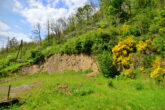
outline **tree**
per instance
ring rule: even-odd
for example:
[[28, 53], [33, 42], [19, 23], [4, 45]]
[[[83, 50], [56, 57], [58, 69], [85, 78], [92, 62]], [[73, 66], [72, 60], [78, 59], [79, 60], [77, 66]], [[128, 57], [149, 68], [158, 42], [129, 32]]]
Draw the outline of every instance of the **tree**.
[[75, 24], [76, 20], [75, 22], [75, 16], [72, 14], [71, 14], [68, 19], [68, 27], [69, 31], [74, 31], [75, 30], [75, 26], [76, 22]]
[[81, 7], [77, 9], [76, 17], [77, 19], [77, 23], [78, 21], [81, 25], [82, 23], [82, 22], [84, 18], [83, 19], [84, 12], [83, 7], [82, 9]]
[[51, 31], [56, 35], [56, 39], [60, 40], [61, 34], [61, 29], [59, 24], [57, 23], [52, 22], [51, 25]]
[[41, 39], [42, 41], [41, 36], [41, 27], [40, 23], [37, 23], [35, 26], [33, 31], [32, 32], [33, 36], [34, 34], [35, 39], [37, 39], [37, 42], [38, 40], [41, 44]]
[[18, 42], [16, 38], [14, 37], [10, 40], [9, 41], [9, 45], [10, 49], [12, 47], [14, 47], [18, 45]]
[[85, 17], [85, 18], [88, 22], [90, 15], [91, 17], [91, 15], [93, 11], [93, 7], [92, 9], [91, 5], [88, 5], [88, 4], [84, 6], [83, 9]]
[[50, 20], [48, 19], [46, 25], [47, 33], [48, 37], [50, 33]]
[[8, 36], [7, 46], [6, 44], [6, 50], [8, 54], [8, 50], [10, 46], [10, 40]]
[[65, 18], [59, 18], [57, 21], [57, 22], [60, 26], [60, 29], [62, 33], [67, 27], [67, 24]]

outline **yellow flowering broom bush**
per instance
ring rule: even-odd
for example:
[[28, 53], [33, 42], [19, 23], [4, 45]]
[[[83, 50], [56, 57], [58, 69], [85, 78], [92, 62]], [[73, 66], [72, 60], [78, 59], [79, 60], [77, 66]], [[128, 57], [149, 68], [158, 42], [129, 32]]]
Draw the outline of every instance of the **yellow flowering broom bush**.
[[135, 78], [135, 74], [136, 74], [134, 70], [134, 68], [131, 68], [127, 70], [124, 72], [124, 76], [125, 75], [130, 78]]
[[154, 62], [153, 60], [152, 67], [155, 69], [151, 72], [150, 77], [152, 78], [163, 77], [164, 79], [165, 75], [165, 69], [162, 67], [161, 62], [161, 57], [157, 57], [155, 60]]
[[112, 49], [113, 55], [114, 63], [119, 70], [122, 71], [124, 70], [122, 69], [129, 69], [130, 67], [130, 63], [131, 65], [133, 58], [132, 60], [133, 54], [134, 52], [135, 54], [136, 48], [136, 43], [132, 37], [128, 37], [128, 38], [118, 43], [118, 45], [117, 45]]
[[127, 32], [129, 30], [130, 26], [125, 24], [122, 26], [122, 31], [125, 32]]
[[153, 50], [155, 46], [151, 40], [149, 39], [150, 40], [143, 41], [139, 41], [139, 44], [137, 44], [137, 50], [142, 54], [148, 54]]

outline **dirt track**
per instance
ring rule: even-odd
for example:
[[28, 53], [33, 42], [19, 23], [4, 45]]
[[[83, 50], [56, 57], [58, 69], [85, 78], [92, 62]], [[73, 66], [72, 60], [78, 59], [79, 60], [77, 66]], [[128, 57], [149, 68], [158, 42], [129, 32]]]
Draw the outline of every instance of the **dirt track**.
[[[23, 95], [29, 91], [34, 88], [37, 88], [40, 84], [41, 86], [42, 82], [38, 82], [30, 84], [25, 84], [17, 86], [11, 86], [10, 98], [12, 98]], [[5, 87], [0, 87], [0, 99], [6, 99], [7, 98], [8, 88], [9, 87], [3, 86]]]

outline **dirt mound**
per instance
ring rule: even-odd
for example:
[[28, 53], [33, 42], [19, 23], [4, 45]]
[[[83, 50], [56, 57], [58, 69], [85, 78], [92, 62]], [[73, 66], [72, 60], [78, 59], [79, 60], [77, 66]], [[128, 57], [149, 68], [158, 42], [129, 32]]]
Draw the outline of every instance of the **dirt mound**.
[[64, 55], [58, 55], [56, 54], [52, 56], [48, 59], [46, 61], [44, 64], [44, 66], [43, 71], [47, 71], [49, 73], [61, 72], [65, 70], [76, 70], [74, 71], [85, 70], [90, 68], [92, 69], [94, 73], [98, 73], [98, 69], [96, 64], [94, 60], [94, 56], [89, 56], [81, 54], [82, 55], [70, 55], [72, 56]]

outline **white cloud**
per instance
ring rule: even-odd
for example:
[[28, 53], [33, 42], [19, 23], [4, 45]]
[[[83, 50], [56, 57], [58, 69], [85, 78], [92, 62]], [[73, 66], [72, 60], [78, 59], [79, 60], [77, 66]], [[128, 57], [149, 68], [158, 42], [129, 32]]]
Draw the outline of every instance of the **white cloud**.
[[13, 0], [15, 5], [13, 9], [14, 12], [17, 12], [23, 8], [22, 4], [17, 0]]
[[22, 33], [6, 32], [0, 32], [0, 36], [2, 36], [8, 38], [9, 36], [10, 39], [14, 37], [18, 40], [18, 41], [23, 40], [27, 42], [30, 42], [32, 40], [26, 36], [28, 35], [26, 35]]
[[14, 0], [14, 1], [16, 8], [22, 9], [23, 7], [20, 2], [19, 2], [16, 0]]
[[[30, 42], [31, 40], [32, 39], [28, 38], [28, 36], [22, 33], [9, 32], [8, 30], [11, 28], [6, 24], [0, 21], [0, 39], [1, 41], [3, 37], [3, 39], [7, 39], [8, 37], [11, 38], [15, 37], [18, 41], [23, 40], [27, 42]], [[13, 26], [18, 28], [20, 26], [15, 25]], [[2, 41], [0, 43], [0, 48], [2, 44]]]
[[[21, 9], [17, 8], [17, 12], [18, 12], [27, 19], [27, 21], [33, 25], [38, 22], [42, 24], [47, 23], [45, 22], [49, 19], [50, 19], [54, 18], [52, 19], [56, 20], [60, 18], [67, 17], [70, 16], [68, 15], [74, 12], [76, 8], [84, 6], [87, 1], [88, 0], [48, 0], [46, 5], [44, 4], [42, 4], [41, 0], [27, 0], [28, 5], [25, 8]], [[63, 6], [59, 6], [62, 8], [57, 8], [56, 6], [59, 2], [63, 2]], [[63, 8], [66, 7], [68, 8]]]
[[0, 21], [0, 31], [5, 31], [10, 29], [10, 27], [6, 24]]

